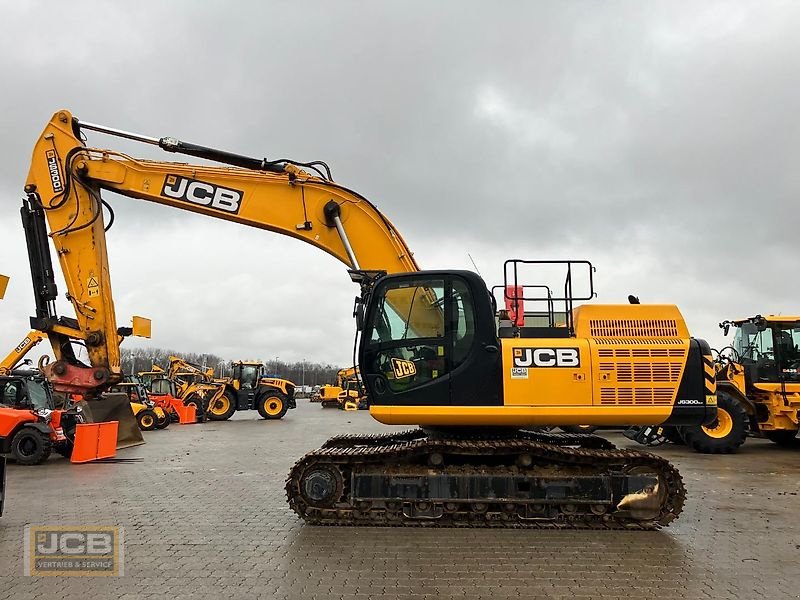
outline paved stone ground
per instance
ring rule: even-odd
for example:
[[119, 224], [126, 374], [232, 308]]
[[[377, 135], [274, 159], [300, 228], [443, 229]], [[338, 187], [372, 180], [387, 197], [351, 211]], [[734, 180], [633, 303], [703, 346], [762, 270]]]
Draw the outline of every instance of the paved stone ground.
[[[302, 524], [285, 504], [283, 486], [286, 473], [297, 458], [335, 433], [386, 431], [364, 412], [345, 413], [300, 401], [300, 407], [278, 422], [261, 422], [253, 412], [237, 414], [230, 422], [180, 426], [145, 434], [148, 444], [119, 453], [124, 457], [143, 457], [142, 463], [73, 465], [56, 456], [40, 467], [9, 466], [6, 514], [0, 520], [0, 600], [87, 598], [347, 598], [548, 598], [800, 598], [800, 537], [797, 524], [800, 502], [800, 449], [786, 450], [760, 440], [749, 440], [738, 456], [701, 456], [672, 446], [655, 449], [671, 458], [683, 472], [690, 495], [682, 518], [662, 532], [589, 532], [314, 528]], [[121, 578], [37, 578], [23, 577], [22, 538], [25, 524], [116, 524], [125, 528], [125, 576]], [[623, 437], [608, 435], [619, 446], [630, 445]]]

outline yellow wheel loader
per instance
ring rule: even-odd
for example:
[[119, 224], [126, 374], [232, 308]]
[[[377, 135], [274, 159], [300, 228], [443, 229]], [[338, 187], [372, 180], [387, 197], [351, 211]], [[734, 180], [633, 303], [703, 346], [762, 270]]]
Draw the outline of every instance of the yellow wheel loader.
[[257, 361], [234, 361], [232, 377], [214, 378], [213, 368], [205, 367], [191, 363], [175, 356], [170, 356], [169, 377], [175, 381], [179, 397], [187, 405], [194, 405], [199, 415], [204, 415], [207, 419], [216, 421], [227, 420], [237, 411], [246, 410], [256, 410], [262, 418], [270, 420], [282, 418], [288, 410], [296, 408], [296, 402], [294, 396], [295, 385], [290, 381], [278, 378], [265, 377], [263, 374], [264, 364]]
[[729, 453], [739, 449], [748, 435], [762, 436], [779, 445], [794, 445], [800, 425], [800, 316], [757, 315], [750, 318], [723, 322], [719, 325], [727, 336], [731, 328], [737, 329], [732, 344], [719, 351], [713, 367], [705, 358], [704, 373], [705, 378], [717, 377], [717, 404], [716, 419], [708, 425], [682, 426], [672, 431], [666, 427], [669, 439], [686, 445], [701, 453]]

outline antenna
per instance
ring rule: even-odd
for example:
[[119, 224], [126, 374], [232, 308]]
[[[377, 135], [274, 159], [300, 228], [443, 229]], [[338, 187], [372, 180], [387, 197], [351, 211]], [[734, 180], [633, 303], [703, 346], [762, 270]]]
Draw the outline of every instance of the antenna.
[[474, 260], [470, 253], [468, 251], [468, 256], [474, 267], [477, 273], [482, 276], [477, 265]]

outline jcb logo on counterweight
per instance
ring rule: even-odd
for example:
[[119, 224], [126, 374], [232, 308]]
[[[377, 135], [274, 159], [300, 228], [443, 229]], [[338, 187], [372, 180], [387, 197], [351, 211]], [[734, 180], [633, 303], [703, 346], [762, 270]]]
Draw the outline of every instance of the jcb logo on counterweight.
[[396, 358], [392, 358], [391, 360], [394, 373], [396, 379], [400, 379], [410, 377], [416, 374], [416, 365], [411, 361]]
[[513, 367], [519, 368], [538, 367], [568, 367], [575, 368], [580, 367], [580, 354], [578, 348], [513, 348]]
[[181, 200], [233, 214], [238, 213], [244, 192], [177, 175], [167, 175], [165, 179], [161, 194], [164, 197]]

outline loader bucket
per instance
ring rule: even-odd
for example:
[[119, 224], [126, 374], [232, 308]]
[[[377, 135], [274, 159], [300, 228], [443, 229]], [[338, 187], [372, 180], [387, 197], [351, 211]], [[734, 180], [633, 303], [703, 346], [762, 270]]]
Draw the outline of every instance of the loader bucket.
[[76, 425], [74, 445], [70, 459], [71, 463], [83, 463], [106, 458], [113, 458], [116, 454], [118, 427], [118, 421], [90, 423], [81, 423]]
[[196, 414], [196, 410], [195, 406], [191, 405], [185, 406], [181, 404], [177, 404], [172, 406], [179, 417], [179, 424], [193, 424], [197, 422]]
[[116, 448], [121, 449], [145, 443], [143, 437], [132, 411], [128, 395], [124, 393], [105, 393], [100, 399], [88, 401], [82, 401], [78, 403], [84, 412], [87, 423], [96, 423], [114, 421], [118, 421]]

